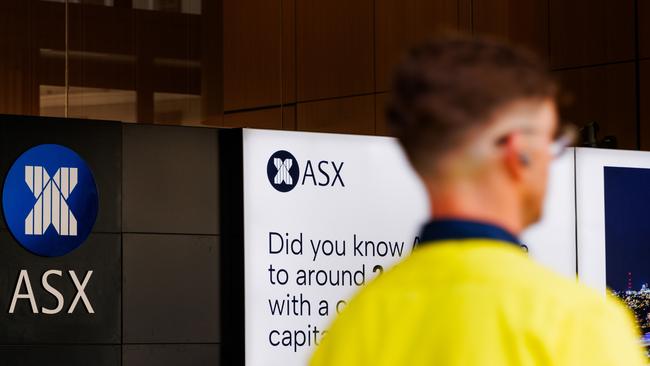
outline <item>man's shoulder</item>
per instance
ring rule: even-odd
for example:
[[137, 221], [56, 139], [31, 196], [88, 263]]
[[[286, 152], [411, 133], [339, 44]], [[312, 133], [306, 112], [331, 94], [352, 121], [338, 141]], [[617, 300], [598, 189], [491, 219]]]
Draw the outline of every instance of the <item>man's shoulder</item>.
[[577, 275], [569, 276], [558, 273], [526, 256], [512, 256], [511, 260], [504, 262], [504, 270], [510, 273], [501, 277], [502, 292], [518, 291], [523, 295], [543, 304], [556, 306], [565, 311], [575, 310], [580, 311], [589, 308], [599, 311], [606, 311], [620, 307], [617, 301], [612, 299], [603, 292], [595, 289], [579, 281]]
[[[496, 247], [480, 244], [473, 248], [462, 246], [434, 247], [418, 252], [371, 282], [354, 297], [330, 329], [330, 343], [321, 350], [321, 360], [324, 354], [340, 356], [341, 360], [353, 357], [363, 360], [385, 354], [381, 345], [386, 344], [386, 339], [394, 340], [396, 344], [416, 333], [427, 332], [428, 338], [417, 340], [424, 346], [448, 341], [451, 333], [461, 337], [455, 342], [471, 342], [472, 338], [463, 338], [463, 334], [472, 334], [478, 329], [490, 336], [490, 347], [502, 347], [509, 352], [518, 349], [526, 354], [533, 352], [529, 344], [520, 343], [522, 348], [513, 348], [513, 339], [534, 339], [535, 352], [540, 352], [554, 360], [570, 360], [556, 364], [578, 364], [582, 361], [608, 357], [620, 347], [629, 359], [639, 355], [635, 347], [634, 328], [628, 312], [619, 304], [605, 295], [580, 283], [575, 279], [562, 276], [536, 263], [513, 247]], [[358, 347], [348, 346], [361, 340], [366, 344], [360, 349], [373, 350], [369, 353], [359, 353]], [[408, 351], [394, 347], [393, 352]], [[627, 362], [636, 366], [639, 362]]]
[[401, 293], [411, 296], [419, 292], [432, 294], [439, 290], [447, 292], [456, 288], [468, 288], [471, 296], [475, 296], [478, 291], [489, 291], [495, 299], [501, 296], [519, 300], [527, 304], [536, 304], [540, 307], [553, 306], [564, 311], [588, 307], [603, 311], [620, 306], [617, 302], [572, 278], [557, 273], [537, 263], [515, 247], [479, 242], [473, 246], [437, 245], [419, 252], [415, 252], [412, 256], [385, 273], [367, 286], [362, 297], [392, 297], [399, 298]]

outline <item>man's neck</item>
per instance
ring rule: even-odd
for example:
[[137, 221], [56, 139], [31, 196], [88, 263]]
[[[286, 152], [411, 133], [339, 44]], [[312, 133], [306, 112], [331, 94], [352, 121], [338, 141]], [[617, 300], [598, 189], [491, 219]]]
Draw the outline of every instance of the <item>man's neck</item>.
[[512, 193], [496, 189], [491, 191], [488, 186], [482, 186], [478, 184], [456, 184], [450, 185], [439, 185], [434, 189], [429, 189], [432, 219], [460, 219], [484, 222], [500, 226], [516, 235], [520, 234], [524, 230], [518, 206]]

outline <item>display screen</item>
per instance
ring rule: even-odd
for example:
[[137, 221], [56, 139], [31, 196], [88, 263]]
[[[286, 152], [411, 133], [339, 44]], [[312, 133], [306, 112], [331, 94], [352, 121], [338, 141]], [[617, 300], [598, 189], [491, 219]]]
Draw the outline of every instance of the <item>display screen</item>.
[[[409, 254], [419, 242], [418, 230], [431, 216], [426, 191], [395, 139], [380, 137], [245, 129], [240, 131], [220, 132], [222, 175], [229, 178], [223, 180], [222, 212], [235, 213], [223, 218], [231, 221], [223, 224], [222, 248], [228, 252], [222, 256], [222, 267], [231, 269], [223, 296], [227, 308], [224, 329], [230, 345], [224, 348], [224, 364], [239, 366], [305, 365], [332, 321], [359, 289]], [[543, 219], [522, 236], [532, 259], [562, 274], [574, 278], [576, 261], [574, 155], [572, 150], [553, 164]]]
[[604, 166], [606, 261], [606, 275], [607, 287], [633, 311], [643, 337], [643, 342], [647, 349], [650, 344], [650, 244], [648, 238], [650, 238], [650, 191], [650, 169], [614, 167]]

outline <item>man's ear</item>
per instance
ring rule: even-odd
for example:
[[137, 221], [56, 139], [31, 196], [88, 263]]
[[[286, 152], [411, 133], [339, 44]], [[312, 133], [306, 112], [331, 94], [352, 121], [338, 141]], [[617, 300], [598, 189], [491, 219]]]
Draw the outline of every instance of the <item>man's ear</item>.
[[529, 155], [523, 152], [522, 140], [521, 135], [517, 133], [513, 133], [506, 137], [503, 146], [503, 158], [506, 169], [513, 179], [519, 180], [523, 177], [525, 170], [531, 164]]

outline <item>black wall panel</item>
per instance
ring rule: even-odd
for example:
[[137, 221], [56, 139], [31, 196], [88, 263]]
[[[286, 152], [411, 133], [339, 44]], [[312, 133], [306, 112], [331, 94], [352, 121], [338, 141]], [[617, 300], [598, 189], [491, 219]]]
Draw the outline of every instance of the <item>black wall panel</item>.
[[199, 345], [183, 344], [185, 345], [128, 345], [123, 348], [123, 366], [153, 365], [160, 366], [218, 366], [219, 362], [220, 346], [215, 344]]
[[[219, 342], [219, 255], [217, 237], [196, 235], [154, 235], [124, 234], [124, 343], [210, 343]], [[156, 260], [149, 260], [153, 254]]]
[[119, 366], [121, 362], [120, 346], [94, 345], [90, 346], [86, 345], [81, 346], [59, 345], [18, 345], [4, 346], [0, 345], [0, 364], [5, 365], [38, 366]]
[[123, 220], [125, 232], [181, 233], [186, 234], [209, 234], [214, 235], [218, 233], [217, 138], [215, 129], [161, 126], [124, 125], [124, 187]]
[[[114, 122], [0, 115], [0, 181], [4, 182], [7, 171], [18, 156], [31, 147], [47, 143], [63, 145], [77, 152], [88, 164], [93, 173], [99, 193], [99, 214], [91, 235], [79, 248], [64, 256], [51, 258], [35, 255], [22, 248], [7, 230], [0, 209], [0, 365], [100, 365], [218, 365], [221, 339], [219, 280], [218, 146], [217, 129], [130, 125]], [[29, 299], [18, 299], [13, 314], [8, 313], [21, 270], [27, 270], [39, 313], [34, 315]], [[83, 303], [79, 301], [72, 315], [67, 312], [77, 292], [68, 272], [73, 270], [81, 283], [89, 270], [94, 271], [85, 290], [95, 314], [89, 314]], [[43, 288], [42, 275], [49, 270], [61, 270], [62, 276], [49, 276], [49, 283], [64, 295], [63, 311], [53, 315], [43, 314], [41, 308], [56, 308], [57, 298]]]

